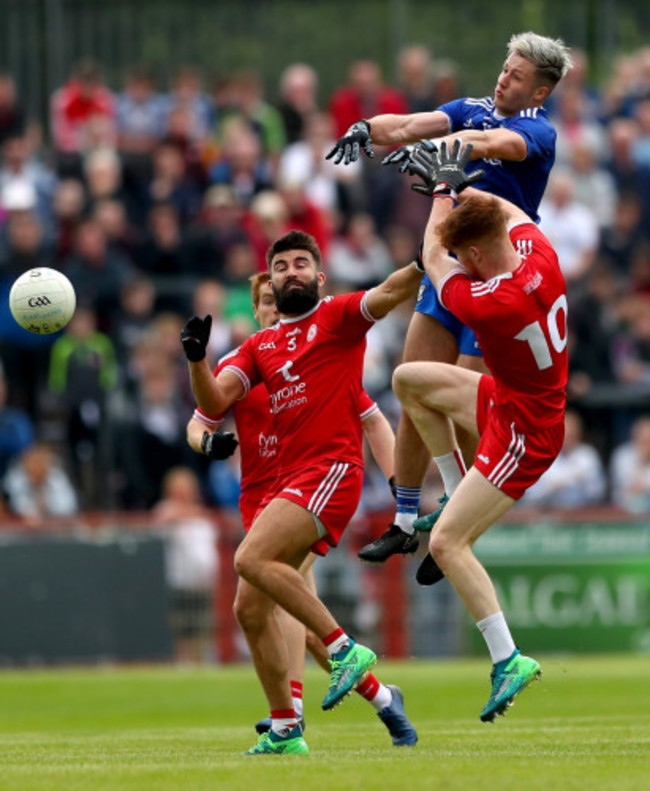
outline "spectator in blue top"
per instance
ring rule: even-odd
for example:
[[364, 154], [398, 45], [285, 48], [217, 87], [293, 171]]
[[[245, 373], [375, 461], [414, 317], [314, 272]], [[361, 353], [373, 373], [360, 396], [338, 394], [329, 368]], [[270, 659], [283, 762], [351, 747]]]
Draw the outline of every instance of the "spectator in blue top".
[[122, 92], [117, 99], [117, 129], [120, 152], [130, 154], [150, 154], [164, 133], [166, 117], [168, 110], [168, 103], [162, 96], [155, 92], [153, 77], [145, 67], [135, 67], [128, 75]]

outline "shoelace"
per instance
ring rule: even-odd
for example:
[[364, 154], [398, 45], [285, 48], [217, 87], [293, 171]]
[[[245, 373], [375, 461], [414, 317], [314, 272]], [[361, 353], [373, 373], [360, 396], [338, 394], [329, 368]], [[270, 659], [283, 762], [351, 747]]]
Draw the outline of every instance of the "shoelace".
[[330, 660], [331, 672], [331, 677], [330, 690], [337, 687], [341, 676], [344, 671], [346, 666], [344, 661], [338, 660]]

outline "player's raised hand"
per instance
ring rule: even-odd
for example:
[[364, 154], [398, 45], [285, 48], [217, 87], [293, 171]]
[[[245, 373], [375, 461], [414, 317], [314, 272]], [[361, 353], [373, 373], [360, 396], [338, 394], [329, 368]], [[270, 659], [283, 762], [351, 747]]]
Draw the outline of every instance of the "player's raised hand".
[[463, 145], [460, 139], [456, 138], [450, 152], [446, 141], [442, 141], [438, 155], [438, 164], [435, 177], [436, 184], [433, 193], [434, 197], [440, 196], [456, 198], [459, 193], [484, 175], [484, 170], [480, 169], [468, 174], [464, 173], [473, 149], [472, 144]]
[[399, 173], [405, 173], [412, 162], [414, 154], [418, 146], [422, 145], [428, 147], [433, 152], [437, 151], [436, 145], [431, 141], [422, 141], [419, 143], [402, 146], [386, 155], [381, 162], [382, 165], [399, 164]]
[[220, 432], [216, 431], [212, 433], [205, 431], [202, 438], [201, 447], [204, 454], [210, 458], [216, 460], [223, 460], [232, 456], [239, 443], [233, 432]]
[[358, 160], [359, 152], [361, 147], [369, 158], [375, 157], [370, 136], [370, 123], [365, 120], [360, 120], [349, 127], [344, 136], [338, 139], [336, 143], [328, 153], [325, 158], [330, 159], [334, 156], [334, 164], [339, 164], [343, 159], [345, 166]]
[[432, 195], [436, 185], [436, 177], [439, 166], [438, 155], [438, 148], [430, 141], [421, 141], [415, 144], [406, 169], [410, 175], [414, 175], [418, 177], [422, 180], [422, 184], [412, 184], [411, 188], [415, 191], [428, 196]]
[[198, 316], [194, 316], [189, 320], [181, 331], [180, 338], [185, 355], [190, 362], [198, 362], [204, 359], [206, 354], [206, 349], [209, 341], [212, 322], [212, 317], [209, 313], [203, 319]]

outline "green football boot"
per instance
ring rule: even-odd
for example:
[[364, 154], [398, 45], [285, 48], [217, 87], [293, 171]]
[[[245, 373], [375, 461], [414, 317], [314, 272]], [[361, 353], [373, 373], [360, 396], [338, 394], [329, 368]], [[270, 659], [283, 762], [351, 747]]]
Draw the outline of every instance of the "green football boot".
[[480, 720], [484, 722], [493, 722], [497, 715], [504, 715], [508, 707], [512, 705], [515, 697], [520, 693], [534, 680], [538, 679], [541, 674], [541, 669], [539, 664], [536, 660], [520, 654], [518, 649], [509, 658], [495, 664], [491, 673], [492, 693], [480, 716]]
[[430, 532], [438, 520], [449, 499], [449, 498], [445, 493], [442, 497], [438, 498], [439, 507], [433, 512], [417, 518], [412, 525], [417, 532]]
[[298, 724], [285, 736], [280, 736], [271, 730], [260, 735], [256, 744], [241, 755], [245, 756], [258, 755], [304, 755], [309, 754], [309, 748], [302, 735], [302, 730]]
[[350, 640], [350, 645], [345, 649], [333, 655], [330, 659], [331, 672], [328, 692], [322, 703], [322, 710], [330, 710], [340, 702], [356, 686], [367, 671], [377, 660], [376, 654], [369, 648], [355, 643], [354, 640]]

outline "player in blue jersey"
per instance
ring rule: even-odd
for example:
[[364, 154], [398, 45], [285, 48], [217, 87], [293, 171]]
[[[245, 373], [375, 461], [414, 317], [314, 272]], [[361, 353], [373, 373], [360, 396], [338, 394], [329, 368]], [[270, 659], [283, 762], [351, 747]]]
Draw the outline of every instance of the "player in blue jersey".
[[[474, 186], [512, 202], [537, 221], [537, 212], [555, 157], [555, 132], [542, 105], [549, 94], [571, 66], [568, 50], [562, 41], [527, 32], [512, 36], [508, 45], [507, 57], [498, 77], [493, 97], [459, 99], [445, 104], [434, 111], [409, 115], [382, 115], [355, 123], [328, 153], [335, 163], [355, 161], [361, 148], [369, 156], [375, 156], [371, 145], [401, 146], [384, 158], [384, 164], [399, 164], [403, 173], [410, 164], [414, 143], [422, 139], [446, 140], [448, 148], [455, 137], [473, 145], [472, 161], [467, 168], [468, 175], [480, 167], [485, 173]], [[431, 281], [425, 277], [406, 338], [403, 361], [429, 360], [454, 364], [480, 372], [486, 371], [480, 347], [473, 332], [441, 305]], [[403, 413], [397, 431], [396, 454], [397, 510], [394, 522], [383, 535], [359, 552], [361, 559], [373, 562], [383, 562], [394, 553], [409, 554], [417, 550], [414, 522], [418, 516], [421, 486], [430, 461], [429, 454], [408, 416]], [[441, 508], [465, 474], [464, 460], [473, 461], [477, 441], [457, 427], [457, 439], [462, 452], [435, 459], [442, 476], [445, 494], [441, 501]], [[428, 554], [416, 574], [420, 584], [431, 584], [442, 577]], [[421, 520], [421, 528], [431, 529], [436, 515]]]

